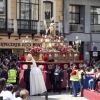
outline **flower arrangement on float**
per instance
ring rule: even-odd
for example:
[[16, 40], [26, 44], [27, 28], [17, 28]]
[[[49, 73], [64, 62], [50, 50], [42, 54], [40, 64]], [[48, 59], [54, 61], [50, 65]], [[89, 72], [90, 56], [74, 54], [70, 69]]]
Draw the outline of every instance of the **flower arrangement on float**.
[[56, 48], [51, 47], [53, 48], [49, 49], [48, 48], [45, 52], [45, 49], [41, 46], [35, 46], [31, 47], [30, 52], [33, 56], [36, 61], [38, 60], [36, 59], [43, 61], [55, 61], [55, 58], [57, 60], [61, 54], [63, 60], [64, 59], [65, 59], [67, 51], [68, 52], [73, 52], [73, 50], [72, 46], [66, 45], [58, 45], [60, 46], [56, 46]]
[[43, 50], [42, 49], [42, 48], [38, 46], [34, 46], [30, 49], [30, 53], [33, 55], [36, 55]]
[[64, 46], [66, 45], [62, 46], [61, 47], [60, 45], [59, 50], [61, 53], [65, 53], [73, 51], [74, 53], [74, 48], [73, 50], [72, 46], [68, 45]]
[[[49, 51], [48, 49], [48, 52], [55, 52], [53, 51], [57, 52], [66, 53], [69, 51], [73, 51], [73, 50], [72, 46], [66, 46], [68, 45], [64, 46], [66, 45], [60, 46], [62, 45], [58, 46], [59, 47], [55, 49], [57, 50], [52, 50], [55, 48], [51, 48], [53, 49]], [[30, 53], [33, 55], [36, 55], [41, 52], [45, 52], [43, 48], [43, 47], [38, 46], [34, 46], [30, 49]]]

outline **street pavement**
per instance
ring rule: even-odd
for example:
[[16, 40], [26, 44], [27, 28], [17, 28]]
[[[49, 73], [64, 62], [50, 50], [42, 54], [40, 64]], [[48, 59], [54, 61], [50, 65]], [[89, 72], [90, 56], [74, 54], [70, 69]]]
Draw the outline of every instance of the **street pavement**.
[[[89, 100], [83, 97], [78, 96], [76, 97], [72, 97], [72, 95], [65, 93], [64, 92], [60, 94], [56, 93], [55, 94], [50, 92], [48, 94], [48, 100]], [[28, 100], [45, 100], [45, 96], [41, 95], [43, 96], [30, 96], [29, 95]]]

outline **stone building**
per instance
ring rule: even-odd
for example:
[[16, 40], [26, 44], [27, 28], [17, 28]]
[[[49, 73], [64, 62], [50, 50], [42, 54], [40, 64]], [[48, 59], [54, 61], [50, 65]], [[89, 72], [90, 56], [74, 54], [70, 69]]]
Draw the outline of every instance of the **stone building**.
[[[91, 57], [89, 56], [99, 59], [100, 57], [100, 38], [99, 40], [100, 34], [100, 0], [64, 0], [64, 19], [63, 23], [64, 33], [65, 33], [67, 38], [67, 43], [68, 41], [71, 45], [73, 40], [74, 42], [76, 38], [77, 35], [79, 39], [80, 40], [82, 41], [81, 48], [81, 54], [84, 55], [85, 59], [89, 59]], [[94, 57], [93, 55], [94, 53]]]

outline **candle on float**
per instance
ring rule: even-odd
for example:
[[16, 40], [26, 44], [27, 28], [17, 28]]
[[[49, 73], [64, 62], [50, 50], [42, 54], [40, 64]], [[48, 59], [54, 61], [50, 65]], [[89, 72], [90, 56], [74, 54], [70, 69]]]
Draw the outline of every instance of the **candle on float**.
[[41, 39], [41, 42], [43, 42], [43, 39]]

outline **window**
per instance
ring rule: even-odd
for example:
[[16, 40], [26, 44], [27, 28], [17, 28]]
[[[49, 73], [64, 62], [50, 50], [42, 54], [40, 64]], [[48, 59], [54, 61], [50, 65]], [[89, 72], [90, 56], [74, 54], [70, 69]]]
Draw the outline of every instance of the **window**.
[[69, 23], [78, 24], [80, 23], [80, 6], [75, 6], [71, 5], [70, 7], [69, 5], [69, 12], [70, 16], [69, 14], [70, 18]]
[[7, 6], [6, 5], [7, 1], [5, 0], [0, 0], [0, 28], [5, 28], [5, 24], [7, 19], [7, 14], [6, 10]]
[[38, 20], [39, 12], [39, 0], [18, 0], [17, 5], [18, 10], [17, 8], [18, 12], [18, 19], [23, 19], [26, 20], [24, 19], [29, 20]]
[[96, 25], [100, 24], [100, 7], [91, 7], [91, 12], [90, 10], [91, 16], [91, 24], [98, 24]]
[[53, 2], [49, 1], [44, 1], [43, 4], [43, 19], [47, 20], [51, 20], [49, 19], [53, 17]]

